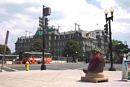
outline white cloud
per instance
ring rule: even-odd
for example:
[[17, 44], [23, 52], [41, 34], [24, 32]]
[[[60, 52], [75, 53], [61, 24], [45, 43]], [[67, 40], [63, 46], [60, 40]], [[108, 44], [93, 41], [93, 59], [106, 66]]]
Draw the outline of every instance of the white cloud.
[[42, 7], [28, 7], [30, 8], [26, 8], [25, 11], [28, 13], [42, 13]]
[[9, 3], [10, 4], [23, 4], [27, 3], [34, 4], [43, 4], [44, 2], [44, 0], [0, 0], [0, 4], [5, 4]]
[[[24, 30], [29, 28], [30, 29], [36, 27], [38, 23], [36, 19], [32, 19], [29, 15], [19, 14], [14, 14], [12, 19], [11, 19], [7, 21], [2, 22], [2, 27], [6, 28], [7, 29], [20, 29], [24, 31]], [[7, 25], [8, 25], [8, 26], [7, 27]], [[18, 33], [18, 32], [17, 31], [17, 33]]]
[[129, 13], [125, 10], [124, 10], [120, 7], [116, 7], [114, 13], [114, 20], [112, 24], [112, 28], [114, 33], [117, 34], [121, 33], [119, 34], [123, 33], [121, 34], [128, 33], [126, 34], [130, 33], [129, 29], [130, 25], [129, 26], [130, 18], [129, 14], [130, 15], [130, 13]]
[[0, 44], [4, 44], [4, 41], [5, 37], [4, 37], [5, 35], [5, 31], [1, 31], [0, 34], [0, 41], [1, 43]]
[[10, 32], [9, 39], [9, 43], [8, 44], [10, 48], [14, 51], [14, 45], [16, 44], [14, 44], [16, 41], [18, 37], [25, 36], [25, 31], [29, 31], [33, 33], [34, 34], [38, 26], [38, 20], [36, 19], [32, 19], [29, 15], [19, 14], [14, 14], [12, 19], [11, 19], [7, 21], [4, 21], [1, 23], [2, 27], [1, 25], [2, 29], [0, 31], [1, 33], [0, 34], [1, 38], [0, 43], [3, 43], [5, 37], [5, 33], [8, 29]]
[[[3, 20], [0, 24], [1, 24], [3, 29], [0, 30], [0, 35], [3, 39], [0, 38], [0, 42], [1, 44], [4, 40], [5, 31], [9, 29], [10, 31], [10, 38], [9, 43], [12, 50], [14, 50], [14, 44], [18, 37], [25, 35], [25, 31], [30, 31], [34, 34], [38, 26], [38, 17], [41, 16], [42, 16], [42, 7], [43, 3], [45, 6], [51, 7], [52, 13], [49, 18], [50, 18], [50, 23], [49, 25], [53, 25], [57, 27], [59, 24], [61, 27], [63, 32], [64, 31], [74, 30], [74, 23], [77, 23], [81, 25], [81, 29], [89, 31], [91, 30], [95, 30], [97, 27], [96, 25], [98, 24], [98, 28], [102, 28], [103, 30], [103, 25], [105, 24], [105, 20], [104, 9], [112, 7], [114, 8], [114, 20], [112, 23], [112, 32], [114, 37], [114, 34], [120, 34], [121, 35], [127, 32], [127, 33], [130, 32], [129, 30], [128, 30], [130, 26], [129, 23], [124, 19], [128, 19], [129, 22], [130, 14], [130, 13], [125, 10], [118, 5], [115, 1], [116, 0], [98, 0], [96, 1], [100, 2], [100, 7], [102, 8], [99, 8], [95, 5], [87, 3], [86, 0], [1, 0], [0, 3], [1, 4], [4, 6], [4, 4], [18, 4], [24, 6], [22, 5], [28, 4], [28, 6], [27, 8], [23, 8], [23, 10], [16, 13], [14, 13], [10, 14], [12, 18], [8, 19], [8, 21]], [[57, 20], [54, 16], [55, 11], [56, 12], [60, 12], [62, 14], [61, 18]], [[0, 14], [0, 15], [4, 14], [8, 14], [11, 12], [7, 12], [7, 9], [5, 8], [0, 8], [1, 13]], [[15, 40], [11, 40], [14, 38], [15, 36]], [[53, 19], [52, 21], [51, 17], [53, 17]], [[121, 21], [124, 20], [126, 21]]]
[[[114, 21], [112, 23], [112, 33], [115, 34], [120, 34], [121, 37], [126, 37], [122, 35], [126, 35], [124, 33], [128, 34], [130, 33], [129, 28], [130, 27], [129, 22], [125, 22], [125, 23], [121, 20], [121, 22], [115, 20], [123, 19], [128, 19], [129, 21], [130, 15], [129, 17], [130, 13], [125, 9], [124, 9], [117, 4], [117, 1], [113, 0], [98, 0], [96, 1], [100, 2], [101, 9], [91, 4], [86, 3], [86, 1], [84, 0], [59, 0], [56, 2], [55, 2], [51, 0], [51, 2], [49, 2], [50, 7], [52, 7], [54, 11], [59, 11], [63, 13], [65, 18], [62, 20], [56, 21], [58, 20], [53, 21], [53, 25], [57, 24], [61, 25], [63, 31], [67, 31], [64, 29], [72, 30], [72, 27], [74, 31], [74, 23], [76, 22], [80, 24], [82, 29], [87, 30], [93, 30], [97, 27], [96, 24], [99, 24], [98, 28], [99, 27], [103, 29], [103, 25], [105, 24], [105, 18], [104, 11], [105, 9], [109, 10], [112, 7], [114, 10]], [[115, 36], [114, 34], [113, 36]], [[110, 16], [110, 13], [109, 14]], [[130, 42], [129, 43], [130, 45]]]
[[4, 9], [0, 8], [0, 15], [6, 15], [7, 13], [8, 12]]
[[117, 5], [115, 1], [116, 0], [96, 0], [99, 1], [102, 8], [105, 9], [110, 9], [112, 7], [116, 7]]
[[1, 0], [0, 3], [1, 4], [10, 3], [21, 4], [19, 3], [24, 3], [28, 0]]
[[[75, 21], [76, 22], [80, 24], [82, 28], [86, 30], [86, 29], [89, 30], [93, 29], [92, 26], [94, 26], [98, 23], [100, 23], [104, 21], [104, 18], [102, 19], [99, 17], [104, 16], [102, 9], [100, 9], [96, 7], [93, 5], [89, 4], [84, 0], [59, 0], [56, 2], [54, 1], [50, 2], [50, 7], [52, 7], [52, 10], [57, 11], [59, 11], [64, 14], [64, 16], [63, 20], [58, 20], [60, 21], [54, 20], [52, 23], [54, 26], [56, 22], [58, 26], [59, 25], [61, 25], [61, 27], [65, 29], [62, 30], [66, 30], [66, 27], [74, 25]], [[73, 29], [74, 31], [74, 26]], [[74, 2], [76, 3], [73, 3]]]

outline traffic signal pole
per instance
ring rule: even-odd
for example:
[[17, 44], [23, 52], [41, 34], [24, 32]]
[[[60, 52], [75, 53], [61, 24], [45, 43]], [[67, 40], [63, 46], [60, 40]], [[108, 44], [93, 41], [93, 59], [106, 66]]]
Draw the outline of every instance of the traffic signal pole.
[[46, 70], [46, 68], [44, 59], [45, 55], [44, 57], [45, 45], [45, 24], [44, 11], [44, 4], [43, 6], [43, 10], [42, 23], [43, 35], [42, 33], [43, 44], [43, 48], [42, 52], [43, 56], [42, 61], [41, 70]]
[[[44, 59], [45, 55], [45, 29], [47, 28], [48, 24], [48, 18], [45, 17], [49, 15], [50, 15], [51, 11], [49, 7], [45, 7], [43, 4], [43, 15], [41, 19], [39, 16], [39, 26], [42, 27], [43, 32], [42, 36], [43, 40], [43, 51], [42, 49], [43, 56], [42, 61], [41, 70], [46, 70], [45, 61], [44, 62], [45, 57]], [[41, 24], [40, 25], [40, 23], [41, 23]]]

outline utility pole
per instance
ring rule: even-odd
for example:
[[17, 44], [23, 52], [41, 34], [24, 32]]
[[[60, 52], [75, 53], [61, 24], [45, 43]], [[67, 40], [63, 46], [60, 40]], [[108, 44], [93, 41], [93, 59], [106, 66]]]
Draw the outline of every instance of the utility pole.
[[31, 37], [31, 33], [33, 32], [29, 31], [28, 31], [29, 33], [29, 37]]
[[4, 46], [4, 50], [2, 58], [2, 62], [1, 71], [2, 72], [4, 64], [5, 57], [7, 44], [8, 41], [9, 31], [6, 32], [6, 37]]
[[27, 37], [27, 35], [28, 31], [25, 31], [25, 37]]
[[58, 25], [58, 29], [60, 29], [61, 26]]
[[78, 28], [78, 30], [80, 30], [80, 26], [81, 25], [77, 24]]
[[75, 32], [76, 30], [77, 23], [73, 23], [75, 24]]
[[75, 25], [75, 32], [78, 26], [78, 30], [80, 30], [80, 25], [78, 23], [74, 23]]

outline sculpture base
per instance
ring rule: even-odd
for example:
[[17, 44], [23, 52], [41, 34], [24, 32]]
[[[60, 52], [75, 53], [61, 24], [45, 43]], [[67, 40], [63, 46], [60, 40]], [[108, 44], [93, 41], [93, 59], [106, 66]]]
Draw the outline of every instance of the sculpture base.
[[108, 78], [105, 78], [103, 73], [88, 73], [84, 76], [86, 77], [81, 77], [81, 81], [92, 82], [96, 83], [101, 82], [108, 82]]

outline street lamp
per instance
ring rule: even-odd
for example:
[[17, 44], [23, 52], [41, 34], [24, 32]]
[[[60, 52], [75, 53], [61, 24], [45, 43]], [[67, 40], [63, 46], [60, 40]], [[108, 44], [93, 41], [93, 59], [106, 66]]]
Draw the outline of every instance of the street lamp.
[[111, 65], [109, 69], [109, 71], [115, 71], [117, 70], [113, 67], [113, 63], [112, 50], [112, 39], [111, 26], [111, 19], [113, 22], [113, 12], [114, 12], [113, 8], [110, 8], [110, 11], [111, 15], [112, 16], [108, 17], [108, 10], [106, 10], [104, 11], [105, 15], [106, 23], [106, 25], [108, 21], [109, 27], [109, 45], [110, 55], [110, 59]]

